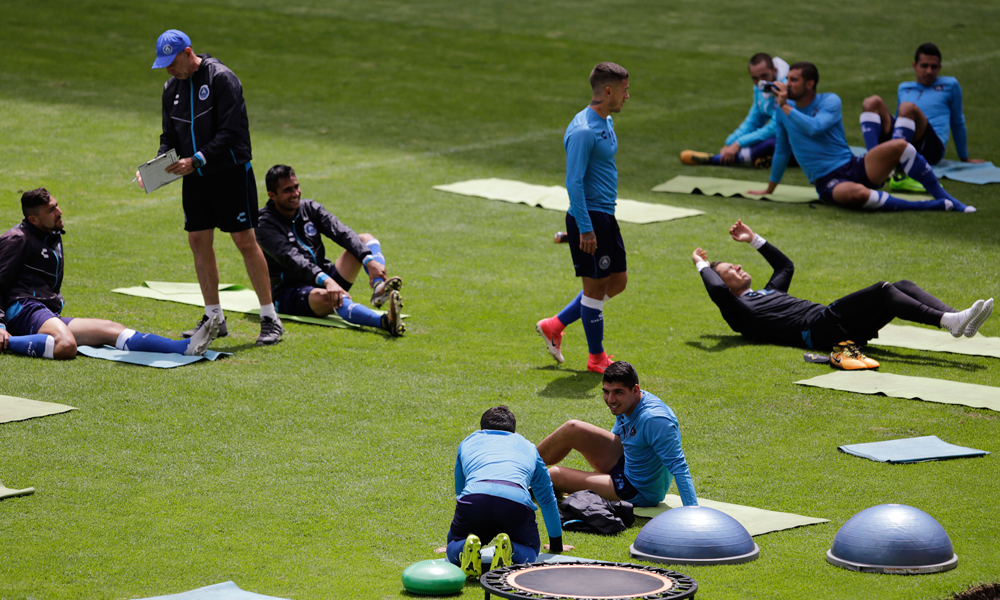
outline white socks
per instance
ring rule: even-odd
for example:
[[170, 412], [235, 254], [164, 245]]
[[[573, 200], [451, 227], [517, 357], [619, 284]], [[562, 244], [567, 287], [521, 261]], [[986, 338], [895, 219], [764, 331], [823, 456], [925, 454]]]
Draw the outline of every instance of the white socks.
[[940, 322], [940, 326], [949, 330], [953, 337], [960, 337], [965, 333], [967, 325], [983, 311], [985, 300], [978, 300], [969, 308], [957, 313], [944, 313]]
[[125, 328], [119, 335], [117, 339], [115, 344], [115, 348], [119, 350], [127, 350], [126, 345], [129, 339], [137, 333], [136, 330]]
[[260, 308], [260, 315], [262, 319], [268, 317], [276, 321], [279, 321], [273, 302], [266, 305], [262, 305]]

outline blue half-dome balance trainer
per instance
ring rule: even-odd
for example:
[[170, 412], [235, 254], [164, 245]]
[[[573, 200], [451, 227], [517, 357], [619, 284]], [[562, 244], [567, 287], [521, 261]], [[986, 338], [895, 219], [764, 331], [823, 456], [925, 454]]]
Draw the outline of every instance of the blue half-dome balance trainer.
[[737, 564], [753, 561], [758, 558], [760, 550], [744, 526], [732, 517], [718, 510], [700, 506], [685, 506], [669, 510], [657, 516], [644, 526], [630, 547], [630, 557], [653, 562], [671, 564], [702, 565]]
[[463, 570], [444, 559], [420, 561], [406, 568], [402, 574], [402, 582], [406, 591], [417, 594], [430, 595], [442, 595], [458, 593], [463, 589], [467, 578]]
[[831, 564], [854, 571], [895, 574], [916, 574], [941, 572], [957, 567], [958, 556], [954, 554], [951, 540], [941, 525], [931, 516], [916, 508], [899, 504], [886, 504], [868, 508], [855, 515], [840, 528], [826, 557]]

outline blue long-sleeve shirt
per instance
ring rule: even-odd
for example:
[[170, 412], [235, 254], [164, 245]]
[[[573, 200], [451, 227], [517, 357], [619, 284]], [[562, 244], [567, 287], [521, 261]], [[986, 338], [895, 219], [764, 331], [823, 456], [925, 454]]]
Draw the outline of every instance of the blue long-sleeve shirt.
[[[528, 491], [530, 486], [541, 510], [549, 537], [561, 537], [562, 533], [559, 512], [548, 470], [533, 444], [519, 434], [495, 430], [478, 430], [469, 435], [459, 446], [455, 469], [455, 490], [458, 498], [471, 494], [488, 494], [521, 503], [533, 511], [537, 509]], [[494, 483], [494, 481], [503, 481], [515, 484], [520, 487]]]
[[618, 175], [615, 160], [617, 141], [611, 116], [604, 119], [588, 106], [577, 114], [567, 128], [563, 139], [567, 157], [566, 187], [569, 194], [570, 203], [569, 214], [573, 216], [581, 233], [594, 231], [588, 211], [596, 211], [614, 215], [617, 197], [617, 187]]
[[967, 133], [963, 109], [962, 90], [956, 78], [946, 76], [937, 78], [931, 86], [925, 86], [915, 81], [904, 82], [899, 85], [897, 95], [897, 115], [899, 103], [911, 102], [917, 105], [925, 115], [945, 147], [952, 132], [954, 136], [956, 150], [960, 159], [968, 159], [967, 140]]
[[[776, 109], [776, 100], [772, 94], [766, 94], [755, 85], [753, 89], [753, 101], [747, 116], [737, 129], [726, 138], [725, 144], [729, 145], [737, 141], [743, 149], [768, 139], [775, 137], [777, 125], [773, 115]], [[785, 82], [786, 78], [779, 78], [779, 81]]]
[[776, 132], [776, 145], [772, 163], [770, 182], [780, 183], [792, 152], [810, 182], [830, 173], [850, 161], [852, 154], [847, 142], [842, 119], [842, 105], [839, 96], [833, 93], [824, 93], [817, 95], [809, 105], [800, 108], [794, 101], [787, 101], [794, 108], [787, 116], [780, 107], [775, 110]]
[[685, 506], [697, 505], [697, 498], [687, 462], [682, 449], [678, 421], [674, 412], [661, 399], [646, 391], [642, 391], [642, 397], [630, 415], [618, 415], [611, 433], [620, 437], [624, 448], [625, 464], [624, 471], [627, 478], [641, 496], [631, 502], [637, 506], [655, 506], [664, 499], [672, 477], [677, 483], [678, 492]]

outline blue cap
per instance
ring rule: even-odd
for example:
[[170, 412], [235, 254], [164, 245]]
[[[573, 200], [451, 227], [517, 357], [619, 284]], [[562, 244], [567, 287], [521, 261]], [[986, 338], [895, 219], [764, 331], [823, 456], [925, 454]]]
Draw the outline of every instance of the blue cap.
[[156, 48], [157, 57], [152, 66], [153, 69], [168, 67], [179, 53], [191, 46], [190, 38], [183, 32], [175, 29], [171, 29], [166, 31], [158, 37]]

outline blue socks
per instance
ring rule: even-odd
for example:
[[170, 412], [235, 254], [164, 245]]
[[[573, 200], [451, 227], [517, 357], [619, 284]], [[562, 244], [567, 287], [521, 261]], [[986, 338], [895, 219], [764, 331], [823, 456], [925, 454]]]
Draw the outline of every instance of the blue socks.
[[[121, 350], [150, 352], [161, 353], [169, 353], [184, 354], [192, 340], [173, 340], [161, 337], [153, 334], [144, 333], [140, 333], [127, 329], [119, 336], [119, 343], [116, 343], [116, 347]], [[122, 336], [126, 338], [123, 342], [121, 340]], [[127, 335], [130, 331], [132, 335]]]
[[931, 167], [921, 155], [917, 153], [915, 148], [912, 144], [908, 144], [900, 159], [900, 163], [907, 175], [913, 179], [921, 183], [930, 194], [936, 199], [947, 199], [964, 208], [964, 206], [944, 190], [939, 183]]
[[52, 359], [54, 350], [54, 339], [45, 333], [25, 336], [11, 336], [8, 340], [9, 350], [15, 353], [32, 357], [41, 357]]
[[580, 318], [581, 300], [583, 296], [582, 290], [565, 308], [556, 315], [557, 319], [561, 322], [564, 327], [571, 324]]
[[[366, 246], [370, 249], [372, 260], [379, 263], [384, 266], [387, 263], [381, 249], [380, 243], [376, 238], [366, 243]], [[372, 282], [373, 286], [384, 280], [377, 278]], [[367, 265], [364, 265], [364, 269], [367, 275], [368, 271]]]
[[880, 192], [872, 189], [870, 198], [863, 206], [864, 209], [888, 212], [905, 211], [923, 211], [946, 210], [946, 204], [944, 199], [933, 200], [929, 201], [909, 201], [894, 197], [885, 192]]
[[904, 117], [897, 117], [892, 136], [893, 139], [904, 139], [908, 142], [911, 142], [915, 132], [915, 122], [911, 119]]
[[866, 148], [870, 150], [879, 144], [881, 132], [881, 118], [878, 113], [870, 112], [862, 112], [860, 118], [861, 128]]
[[353, 324], [368, 326], [381, 329], [381, 322], [382, 315], [363, 305], [353, 302], [350, 298], [344, 297], [342, 303], [341, 307], [336, 310], [337, 314], [346, 321]]
[[600, 354], [604, 352], [603, 345], [603, 333], [604, 329], [603, 312], [603, 300], [598, 300], [583, 296], [581, 299], [581, 305], [580, 316], [583, 322], [583, 326], [587, 341], [590, 354]]

